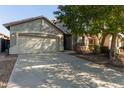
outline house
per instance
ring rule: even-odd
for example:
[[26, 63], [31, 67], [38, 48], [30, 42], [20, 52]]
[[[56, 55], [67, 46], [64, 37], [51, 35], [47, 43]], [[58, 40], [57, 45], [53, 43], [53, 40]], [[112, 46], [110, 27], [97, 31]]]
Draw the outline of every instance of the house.
[[0, 34], [0, 53], [6, 51], [8, 49], [9, 45], [10, 38], [7, 36], [1, 33]]
[[[78, 46], [79, 43], [79, 46], [81, 46], [81, 47], [78, 47], [77, 46], [77, 50], [86, 52], [90, 51], [89, 52], [94, 50], [94, 46], [98, 46], [102, 43], [100, 43], [102, 39], [102, 35], [100, 33], [96, 35], [89, 35], [79, 36], [78, 35], [77, 40], [78, 41], [74, 41], [74, 37], [71, 33], [71, 31], [67, 29], [68, 28], [64, 26], [63, 27], [64, 23], [60, 22], [57, 20], [52, 20], [53, 23], [58, 27], [64, 31], [70, 33], [68, 36], [69, 39], [67, 40], [69, 40], [68, 47], [69, 45], [72, 46], [67, 48], [73, 49], [74, 43], [76, 42]], [[124, 34], [119, 33], [117, 37], [117, 41], [116, 48], [117, 46], [116, 50], [117, 48], [117, 53], [121, 53], [120, 54], [124, 52], [124, 49], [120, 49], [120, 47], [124, 47]], [[109, 49], [111, 48], [111, 44], [112, 36], [108, 34], [105, 38], [105, 41], [103, 45]], [[82, 45], [82, 41], [84, 41], [85, 45], [85, 46], [82, 47]], [[66, 39], [65, 42], [67, 41]], [[83, 40], [82, 39], [83, 37]]]
[[[94, 50], [94, 46], [99, 46], [100, 43], [102, 39], [102, 35], [100, 34], [96, 35], [90, 35], [78, 36], [77, 38], [77, 42], [76, 40], [77, 44], [81, 45], [82, 43], [82, 38], [83, 38], [85, 45], [86, 46], [81, 47], [81, 50], [79, 46], [78, 48], [77, 46], [77, 50], [78, 49], [86, 52]], [[121, 54], [124, 53], [124, 49], [120, 49], [120, 47], [124, 47], [124, 34], [119, 33], [117, 37], [117, 41], [116, 48], [117, 46], [116, 50], [117, 48], [117, 53]], [[54, 20], [53, 19], [53, 23], [58, 27], [64, 31], [70, 33], [72, 32], [66, 28], [68, 27], [66, 27], [62, 26], [65, 24], [63, 23], [58, 22], [60, 21]], [[112, 36], [108, 34], [105, 38], [105, 41], [103, 45], [109, 48], [108, 49], [112, 48], [111, 47], [111, 44]], [[68, 45], [72, 46], [71, 49], [73, 49], [74, 37], [72, 34], [69, 34], [69, 37], [71, 37], [69, 40], [70, 44]]]
[[[32, 53], [36, 53], [53, 52], [57, 52], [65, 50], [70, 50], [74, 49], [74, 46], [75, 42], [79, 44], [82, 43], [82, 38], [80, 35], [77, 39], [77, 41], [75, 41], [74, 37], [71, 33], [71, 31], [66, 28], [68, 27], [63, 26], [63, 23], [61, 23], [57, 20], [53, 20], [51, 21], [47, 19], [48, 18], [41, 16], [37, 16], [39, 17], [34, 17], [21, 20], [4, 24], [4, 25], [10, 32], [10, 44], [9, 53], [12, 54], [19, 54]], [[98, 38], [102, 36], [94, 36], [86, 35], [88, 36], [84, 36], [83, 40], [84, 38], [85, 45], [82, 49], [88, 51], [93, 50], [94, 45], [99, 45], [100, 39]], [[111, 37], [112, 36], [108, 35], [105, 40], [104, 46], [107, 46], [109, 49], [110, 47]], [[123, 46], [124, 42], [119, 40], [122, 38], [124, 38], [123, 34], [119, 34], [118, 41], [117, 45], [119, 46], [116, 48]], [[117, 51], [120, 53], [121, 51], [122, 50]]]
[[59, 21], [60, 20], [52, 20], [51, 22], [56, 26], [63, 31], [65, 31], [63, 32], [67, 34], [64, 35], [64, 43], [63, 41], [64, 45], [64, 50], [72, 50], [73, 48], [74, 39], [73, 41], [74, 36], [71, 34], [71, 32], [68, 28], [64, 26], [64, 23]]
[[[120, 48], [123, 47], [124, 47], [124, 34], [119, 33], [117, 36], [116, 49], [117, 53], [122, 54], [124, 53], [124, 50]], [[111, 44], [112, 36], [111, 35], [107, 35], [105, 39], [104, 46], [108, 47], [110, 49], [111, 48]]]
[[9, 53], [12, 54], [18, 54], [33, 53], [37, 53], [52, 52], [56, 52], [63, 51], [65, 49], [70, 49], [67, 47], [71, 47], [73, 46], [68, 46], [70, 42], [68, 38], [70, 38], [70, 33], [64, 31], [58, 27], [50, 21], [45, 17], [41, 16], [37, 16], [39, 17], [34, 17], [25, 19], [18, 21], [8, 23], [4, 24], [3, 24], [10, 32], [10, 44]]

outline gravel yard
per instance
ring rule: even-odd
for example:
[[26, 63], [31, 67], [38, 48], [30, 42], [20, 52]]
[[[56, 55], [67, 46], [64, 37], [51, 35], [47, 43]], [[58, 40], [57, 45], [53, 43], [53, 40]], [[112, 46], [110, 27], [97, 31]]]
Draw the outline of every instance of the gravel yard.
[[7, 85], [7, 83], [11, 74], [13, 68], [16, 61], [17, 56], [15, 55], [8, 55], [5, 53], [1, 53], [0, 56], [0, 88], [5, 88]]

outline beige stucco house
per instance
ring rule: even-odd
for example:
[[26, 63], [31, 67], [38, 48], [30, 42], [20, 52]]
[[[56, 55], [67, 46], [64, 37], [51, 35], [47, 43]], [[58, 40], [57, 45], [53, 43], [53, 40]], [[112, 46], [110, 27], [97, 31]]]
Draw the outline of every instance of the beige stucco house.
[[[83, 37], [83, 41], [85, 44], [85, 46], [82, 46], [82, 36], [78, 36], [77, 39], [76, 43], [78, 44], [76, 45], [80, 44], [78, 45], [82, 47], [77, 47], [77, 50], [81, 51], [79, 50], [86, 52], [90, 52], [94, 50], [94, 46], [99, 46], [99, 48], [103, 37], [102, 38], [102, 34], [98, 33], [97, 35], [84, 35]], [[116, 49], [118, 53], [123, 53], [124, 52], [122, 48], [121, 50], [120, 47], [124, 47], [124, 34], [119, 33], [117, 37]], [[58, 20], [53, 20], [53, 23], [58, 27], [64, 31], [67, 32], [72, 33], [71, 32], [68, 28], [67, 30], [67, 27], [63, 26], [65, 24], [63, 23]], [[111, 44], [112, 36], [108, 34], [105, 38], [104, 44], [103, 45], [109, 49], [111, 48]], [[68, 42], [68, 45], [74, 46], [75, 40], [74, 42], [74, 37], [71, 33], [71, 36], [72, 42]]]
[[[96, 45], [100, 46], [99, 45], [102, 39], [102, 35], [95, 36], [91, 35], [93, 36], [86, 36], [85, 39], [86, 46], [86, 50], [93, 50], [90, 48], [92, 48]], [[119, 33], [117, 36], [116, 42], [117, 40], [116, 45], [116, 52], [120, 54], [123, 54], [124, 52], [124, 50], [122, 49], [120, 49], [120, 47], [124, 47], [124, 34]], [[111, 48], [111, 44], [112, 36], [108, 34], [105, 38], [104, 44], [103, 44], [106, 48], [107, 46], [109, 50]]]
[[[121, 39], [124, 39], [124, 34], [119, 33], [117, 36], [117, 38], [116, 42], [117, 40], [116, 45], [116, 52], [120, 54], [124, 53], [123, 49], [120, 49], [120, 47], [124, 47], [124, 41]], [[104, 46], [106, 46], [110, 49], [111, 48], [111, 44], [112, 36], [111, 35], [107, 35], [105, 39]]]
[[69, 33], [64, 31], [55, 25], [45, 17], [41, 16], [37, 16], [39, 17], [34, 17], [25, 19], [18, 21], [7, 23], [3, 25], [10, 31], [10, 46], [9, 53], [12, 54], [18, 54], [33, 53], [37, 53], [52, 52], [56, 52], [63, 51], [65, 47], [66, 47], [68, 42], [67, 41], [65, 45], [65, 40], [68, 41], [68, 37]]

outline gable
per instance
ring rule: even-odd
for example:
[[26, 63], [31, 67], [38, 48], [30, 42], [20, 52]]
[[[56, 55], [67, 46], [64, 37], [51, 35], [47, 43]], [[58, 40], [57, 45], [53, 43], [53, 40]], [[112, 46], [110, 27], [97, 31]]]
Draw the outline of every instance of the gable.
[[59, 30], [55, 28], [55, 27], [45, 20], [44, 19], [42, 20], [41, 31], [39, 32], [46, 34], [56, 35], [59, 34], [64, 34]]
[[50, 21], [43, 18], [40, 19], [36, 19], [31, 21], [24, 22], [19, 24], [17, 24], [10, 26], [10, 33], [18, 32], [21, 33], [37, 33], [50, 34], [55, 35], [59, 34], [63, 34], [63, 32], [56, 28], [57, 27], [53, 25], [49, 22]]
[[37, 19], [35, 20], [34, 20], [22, 23], [15, 25], [10, 26], [10, 33], [17, 32], [36, 32], [40, 31], [41, 21], [41, 19]]

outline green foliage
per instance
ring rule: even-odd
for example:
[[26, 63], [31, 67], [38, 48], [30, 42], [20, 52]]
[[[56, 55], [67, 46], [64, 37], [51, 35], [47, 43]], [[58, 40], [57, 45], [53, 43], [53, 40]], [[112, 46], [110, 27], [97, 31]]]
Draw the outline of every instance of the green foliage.
[[111, 34], [115, 33], [124, 32], [124, 6], [118, 6], [112, 5], [107, 6], [91, 5], [85, 5], [81, 6], [73, 5], [67, 6], [69, 5], [63, 5], [65, 6], [60, 6], [58, 7], [58, 11], [54, 12], [54, 13], [59, 20], [63, 22], [64, 22], [65, 26], [67, 26], [69, 30], [70, 28], [72, 32], [72, 33], [82, 35], [85, 33], [86, 34], [97, 34], [102, 32], [103, 33], [107, 33]]
[[112, 5], [114, 6], [108, 6], [107, 9], [108, 12], [106, 18], [105, 23], [106, 21], [106, 26], [108, 27], [108, 31], [106, 32], [113, 34], [113, 33], [118, 34], [116, 33], [122, 32], [123, 34], [124, 30], [124, 21], [123, 23], [124, 19], [124, 6], [116, 6]]
[[105, 46], [101, 47], [100, 48], [100, 52], [104, 54], [108, 54], [109, 52], [109, 48]]
[[98, 52], [99, 54], [99, 46], [98, 45], [94, 45], [94, 48], [93, 53], [97, 54]]
[[89, 50], [92, 51], [94, 50], [94, 45], [89, 45]]
[[[104, 11], [102, 9], [100, 10], [99, 6], [80, 6], [72, 5], [74, 6], [70, 5], [72, 6], [60, 6], [58, 7], [58, 11], [54, 12], [54, 13], [59, 20], [63, 22], [64, 22], [65, 26], [67, 26], [69, 30], [70, 28], [72, 32], [72, 33], [80, 35], [83, 35], [85, 32], [85, 34], [89, 33], [92, 34], [96, 33], [95, 34], [99, 32], [101, 30], [97, 28], [99, 27], [98, 26], [100, 25], [98, 18], [103, 18], [99, 15]], [[103, 22], [101, 21], [100, 21], [101, 23]]]
[[[90, 35], [94, 34], [97, 35], [98, 33], [107, 34], [105, 33], [110, 34], [112, 35], [111, 48], [110, 55], [116, 54], [115, 53], [114, 49], [116, 48], [116, 37], [118, 33], [124, 33], [124, 6], [114, 5], [108, 5], [104, 6], [94, 5], [84, 5], [80, 6], [74, 5], [67, 6], [69, 5], [63, 5], [65, 6], [60, 6], [58, 7], [58, 11], [54, 12], [54, 13], [56, 16], [60, 21], [64, 22], [65, 26], [69, 28], [67, 29], [70, 29], [72, 33], [77, 35], [92, 34]], [[108, 49], [104, 48], [106, 49], [103, 48], [102, 52], [108, 52]]]

